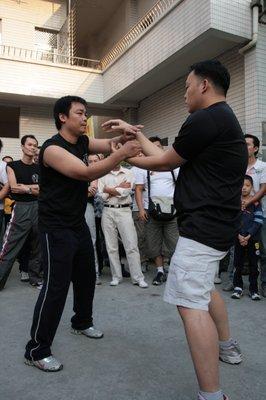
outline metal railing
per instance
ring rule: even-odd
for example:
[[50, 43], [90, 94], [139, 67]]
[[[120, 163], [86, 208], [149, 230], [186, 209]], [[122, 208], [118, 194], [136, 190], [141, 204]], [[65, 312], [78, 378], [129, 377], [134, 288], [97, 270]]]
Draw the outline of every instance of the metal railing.
[[110, 64], [114, 61], [130, 47], [134, 43], [153, 25], [159, 20], [174, 6], [181, 2], [178, 0], [159, 0], [145, 15], [137, 24], [133, 26], [125, 36], [101, 59], [101, 65], [103, 70]]
[[16, 47], [7, 45], [0, 45], [0, 57], [7, 57], [20, 60], [29, 61], [47, 62], [55, 64], [60, 64], [81, 67], [94, 69], [101, 70], [101, 65], [100, 61], [77, 57], [72, 57], [68, 55], [59, 54], [55, 51], [33, 50], [21, 48]]

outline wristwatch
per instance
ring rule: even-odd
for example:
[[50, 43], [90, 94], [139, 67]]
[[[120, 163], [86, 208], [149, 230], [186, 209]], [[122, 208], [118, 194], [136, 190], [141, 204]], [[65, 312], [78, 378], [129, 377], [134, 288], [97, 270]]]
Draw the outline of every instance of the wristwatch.
[[32, 190], [30, 186], [28, 189], [28, 194], [32, 194]]

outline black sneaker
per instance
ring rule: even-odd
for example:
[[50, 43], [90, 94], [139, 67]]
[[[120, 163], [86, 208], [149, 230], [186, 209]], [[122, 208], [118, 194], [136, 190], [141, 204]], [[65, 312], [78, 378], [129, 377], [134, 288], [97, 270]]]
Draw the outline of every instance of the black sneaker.
[[233, 292], [231, 296], [231, 298], [236, 299], [240, 299], [242, 297], [243, 293], [243, 289], [239, 287], [235, 287]]
[[157, 286], [162, 284], [162, 283], [166, 281], [166, 277], [165, 273], [161, 272], [158, 272], [154, 279], [153, 280], [152, 284]]

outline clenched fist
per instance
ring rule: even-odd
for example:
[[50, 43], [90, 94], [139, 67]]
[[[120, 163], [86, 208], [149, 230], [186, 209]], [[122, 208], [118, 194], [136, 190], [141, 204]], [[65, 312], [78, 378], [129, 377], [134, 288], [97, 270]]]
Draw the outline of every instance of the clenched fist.
[[128, 141], [122, 146], [121, 146], [119, 150], [116, 151], [121, 151], [126, 159], [129, 158], [137, 156], [141, 151], [142, 149], [138, 141], [134, 140], [130, 140], [132, 141]]

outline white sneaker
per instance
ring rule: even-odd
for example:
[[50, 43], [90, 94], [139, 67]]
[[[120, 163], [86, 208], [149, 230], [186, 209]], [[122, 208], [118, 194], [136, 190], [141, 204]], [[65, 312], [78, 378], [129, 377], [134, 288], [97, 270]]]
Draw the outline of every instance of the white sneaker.
[[20, 277], [21, 282], [29, 282], [29, 274], [27, 272], [21, 271], [21, 279]]
[[118, 279], [114, 279], [110, 282], [110, 286], [117, 286], [119, 284], [119, 280]]
[[144, 281], [146, 280], [141, 280], [138, 282], [138, 286], [141, 288], [148, 288], [148, 284]]

